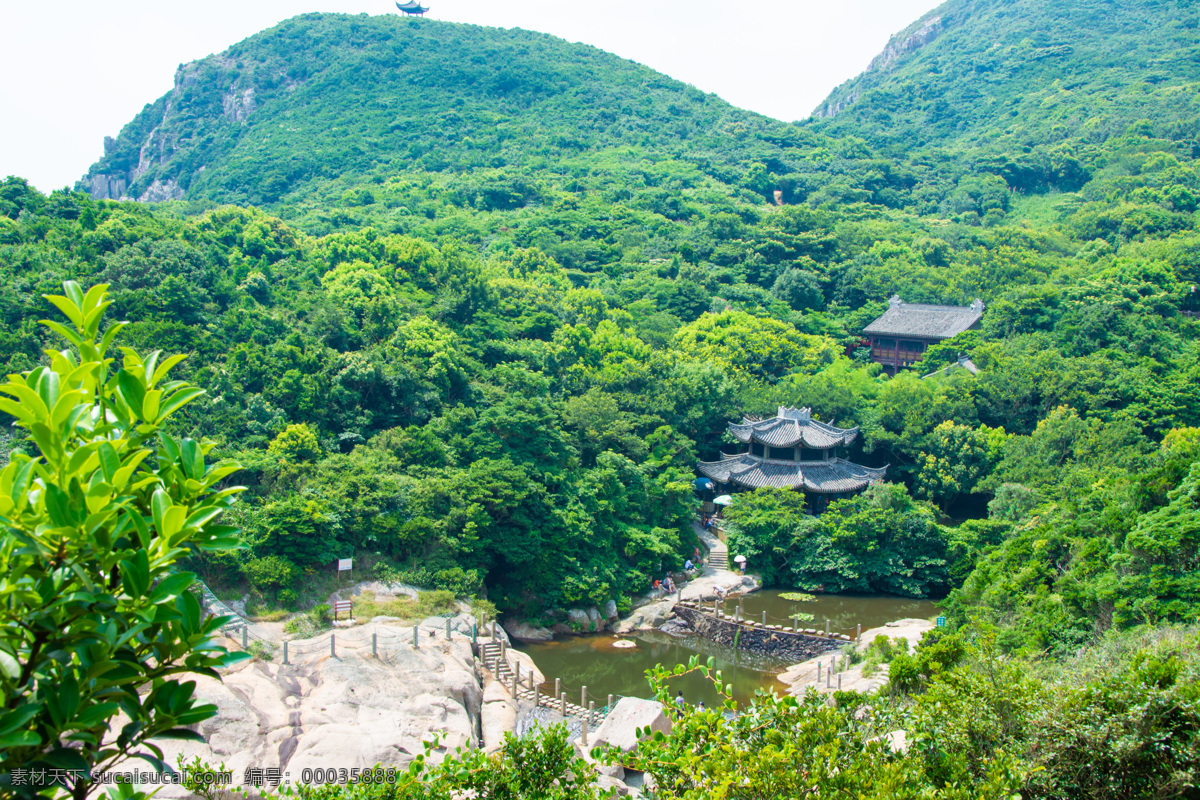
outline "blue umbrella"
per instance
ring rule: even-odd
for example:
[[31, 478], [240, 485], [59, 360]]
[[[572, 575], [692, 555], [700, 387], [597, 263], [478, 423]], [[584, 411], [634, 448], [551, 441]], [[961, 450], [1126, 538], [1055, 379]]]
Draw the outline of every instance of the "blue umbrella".
[[713, 488], [713, 484], [710, 478], [704, 477], [694, 479], [693, 484], [694, 488], [698, 491], [711, 491]]

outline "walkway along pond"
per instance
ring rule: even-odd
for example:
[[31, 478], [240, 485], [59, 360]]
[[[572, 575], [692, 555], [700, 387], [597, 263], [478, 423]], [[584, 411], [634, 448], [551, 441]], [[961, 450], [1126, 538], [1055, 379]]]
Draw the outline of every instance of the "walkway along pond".
[[[547, 677], [560, 679], [569, 687], [587, 686], [590, 694], [603, 698], [609, 695], [647, 697], [650, 693], [644, 672], [658, 664], [668, 668], [685, 663], [695, 654], [703, 662], [712, 656], [726, 684], [732, 684], [734, 698], [740, 704], [749, 702], [758, 689], [773, 689], [782, 694], [787, 690], [775, 677], [800, 659], [776, 657], [723, 645], [691, 632], [669, 634], [658, 631], [644, 631], [621, 637], [603, 635], [567, 637], [540, 643], [517, 643], [513, 647], [528, 654]], [[739, 599], [743, 605], [743, 616], [760, 618], [764, 609], [771, 617], [786, 618], [797, 611], [812, 614], [815, 620], [800, 625], [823, 632], [828, 619], [831, 632], [854, 637], [859, 623], [864, 631], [903, 618], [935, 618], [939, 612], [933, 601], [884, 596], [818, 595], [813, 602], [801, 603], [779, 597], [785, 590], [766, 590], [726, 600], [726, 609], [731, 612]], [[711, 707], [719, 699], [711, 684], [694, 674], [670, 680], [671, 693], [681, 690], [689, 703], [704, 702]], [[636, 649], [617, 649], [613, 644], [621, 638], [636, 643]]]
[[[852, 640], [848, 635], [834, 633], [826, 634], [815, 629], [802, 629], [795, 625], [790, 628], [779, 624], [725, 614], [718, 604], [708, 607], [686, 602], [677, 605], [673, 611], [700, 636], [731, 648], [753, 652], [772, 660], [803, 661], [827, 652], [836, 651]], [[763, 620], [768, 619], [764, 611]]]

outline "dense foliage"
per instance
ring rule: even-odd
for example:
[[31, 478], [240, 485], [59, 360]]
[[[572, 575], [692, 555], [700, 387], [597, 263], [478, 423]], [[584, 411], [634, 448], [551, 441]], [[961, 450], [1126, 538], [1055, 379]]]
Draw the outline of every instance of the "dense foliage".
[[208, 444], [169, 435], [163, 430], [171, 416], [204, 392], [167, 376], [184, 356], [161, 359], [160, 350], [143, 356], [125, 347], [121, 367], [113, 367], [122, 323], [101, 326], [108, 304], [102, 286], [85, 293], [68, 280], [64, 294], [46, 297], [70, 322], [45, 324], [69, 346], [47, 352], [50, 364], [11, 376], [0, 387], [0, 406], [30, 438], [27, 446], [13, 450], [0, 474], [0, 522], [4, 527], [0, 558], [0, 786], [8, 798], [68, 796], [80, 800], [94, 793], [93, 772], [106, 772], [135, 754], [163, 769], [162, 752], [152, 739], [202, 739], [192, 726], [216, 714], [216, 708], [194, 697], [195, 682], [180, 680], [190, 674], [218, 677], [217, 670], [247, 657], [230, 654], [212, 640], [223, 619], [206, 616], [191, 589], [195, 576], [178, 568], [189, 552], [226, 550], [239, 546], [237, 530], [218, 522], [240, 489], [224, 485], [239, 465], [211, 461]]
[[[784, 405], [811, 406], [821, 419], [863, 429], [849, 458], [888, 469], [892, 484], [838, 504], [818, 520], [803, 516], [796, 497], [748, 496], [732, 516], [734, 541], [771, 582], [805, 588], [951, 596], [956, 619], [971, 609], [1000, 624], [1005, 647], [1072, 648], [1111, 626], [1193, 618], [1195, 428], [1200, 424], [1200, 361], [1196, 337], [1200, 243], [1187, 193], [1200, 185], [1186, 128], [1135, 124], [1133, 105], [1114, 104], [1104, 136], [1091, 138], [1076, 183], [1024, 182], [943, 136], [942, 155], [839, 135], [753, 117], [629, 63], [539, 35], [400, 19], [304, 15], [182, 71], [175, 92], [131, 123], [94, 175], [140, 170], [138, 186], [175, 181], [193, 204], [150, 208], [59, 192], [44, 197], [14, 178], [0, 186], [0, 358], [10, 371], [33, 368], [41, 356], [39, 295], [66, 279], [107, 284], [133, 343], [193, 352], [186, 376], [209, 389], [211, 399], [186, 410], [187, 429], [243, 462], [250, 496], [239, 512], [251, 546], [244, 555], [200, 558], [194, 566], [218, 585], [246, 583], [263, 602], [308, 605], [303, 578], [340, 556], [376, 557], [425, 585], [491, 597], [505, 611], [529, 614], [626, 598], [692, 550], [690, 481], [695, 459], [717, 457], [726, 420]], [[984, 329], [931, 349], [918, 370], [887, 380], [868, 362], [858, 334], [894, 292], [911, 302], [987, 302]], [[944, 8], [946, 43], [994, 22], [1015, 38], [1078, 12], [1071, 3], [1036, 14], [1021, 3], [970, 10], [964, 1]], [[1193, 12], [1171, 3], [1140, 2], [1120, 12], [1158, 21], [1166, 37]], [[1042, 92], [1049, 77], [1037, 71], [994, 75], [994, 91]], [[949, 77], [953, 53], [935, 40], [886, 74], [903, 77], [936, 55]], [[1075, 24], [1067, 64], [1094, 51], [1104, 34]], [[477, 80], [499, 58], [513, 79], [499, 88]], [[980, 367], [919, 379], [962, 353]], [[275, 214], [205, 203], [265, 201]], [[1129, 82], [1152, 68], [1123, 64]], [[1168, 73], [1182, 56], [1165, 49]], [[1064, 117], [1070, 137], [1087, 132]]]

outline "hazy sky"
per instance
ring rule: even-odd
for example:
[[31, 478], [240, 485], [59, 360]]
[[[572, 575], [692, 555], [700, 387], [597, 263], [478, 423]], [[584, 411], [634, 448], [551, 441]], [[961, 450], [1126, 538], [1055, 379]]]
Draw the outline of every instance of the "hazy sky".
[[[290, 16], [311, 11], [381, 14], [394, 12], [393, 0], [204, 0], [198, 3], [131, 0], [44, 2], [10, 0], [3, 12], [3, 45], [0, 52], [0, 175], [22, 175], [44, 192], [73, 184], [101, 154], [104, 135], [114, 136], [143, 106], [170, 90], [176, 65], [219, 51]], [[573, 0], [426, 0], [434, 19], [541, 31], [596, 46], [642, 63], [745, 108], [788, 121], [805, 118], [831, 89], [862, 71], [892, 35], [938, 4], [938, 0], [694, 0], [635, 0], [579, 3]]]

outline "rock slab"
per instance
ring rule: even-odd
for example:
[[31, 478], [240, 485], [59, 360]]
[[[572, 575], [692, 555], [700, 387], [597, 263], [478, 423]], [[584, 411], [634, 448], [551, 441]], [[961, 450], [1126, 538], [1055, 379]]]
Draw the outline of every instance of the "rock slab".
[[637, 729], [649, 727], [653, 731], [659, 731], [667, 735], [671, 729], [671, 722], [662, 704], [655, 701], [627, 697], [621, 699], [589, 740], [589, 745], [593, 747], [609, 746], [627, 752], [634, 749], [638, 742]]

